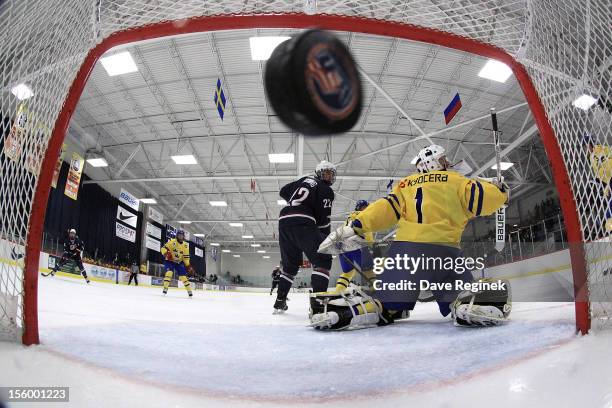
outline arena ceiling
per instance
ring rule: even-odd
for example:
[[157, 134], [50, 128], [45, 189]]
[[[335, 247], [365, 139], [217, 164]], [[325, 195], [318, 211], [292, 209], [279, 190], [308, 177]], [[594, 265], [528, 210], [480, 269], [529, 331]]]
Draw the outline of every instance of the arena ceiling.
[[[516, 164], [504, 174], [511, 184], [514, 198], [551, 183], [550, 169], [533, 120], [520, 87], [512, 75], [504, 84], [479, 77], [478, 73], [487, 61], [483, 58], [438, 46], [391, 38], [343, 32], [336, 33], [349, 46], [362, 70], [372, 81], [364, 79], [365, 101], [362, 118], [352, 131], [340, 136], [306, 137], [293, 133], [280, 122], [266, 100], [263, 84], [265, 61], [251, 60], [249, 38], [257, 36], [293, 36], [297, 30], [258, 29], [225, 31], [187, 35], [134, 44], [111, 50], [108, 55], [128, 50], [139, 68], [137, 72], [110, 77], [99, 61], [95, 66], [70, 125], [69, 140], [88, 151], [88, 156], [102, 155], [110, 165], [103, 168], [86, 167], [87, 176], [115, 194], [122, 186], [140, 197], [156, 197], [158, 209], [172, 222], [191, 221], [186, 230], [207, 235], [208, 241], [230, 246], [248, 245], [253, 239], [241, 239], [242, 235], [253, 235], [256, 241], [272, 246], [276, 242], [279, 190], [282, 185], [302, 174], [312, 173], [319, 160], [325, 159], [338, 164], [337, 198], [334, 204], [333, 219], [342, 221], [358, 199], [373, 200], [384, 195], [390, 179], [398, 179], [415, 171], [411, 161], [419, 149], [433, 142], [445, 147], [452, 162], [465, 160], [473, 170], [472, 175], [493, 176], [494, 155], [489, 114], [490, 107], [497, 108], [503, 146], [508, 153], [501, 159]], [[463, 107], [449, 125], [445, 125], [443, 111], [457, 91], [460, 95]], [[223, 121], [219, 116], [214, 100], [219, 79], [227, 102]], [[268, 153], [293, 153], [296, 161], [286, 164], [271, 164]], [[169, 156], [193, 154], [199, 163], [193, 165], [177, 165]], [[209, 201], [227, 201], [227, 207], [212, 207]], [[231, 227], [228, 222], [242, 222], [243, 228]]]

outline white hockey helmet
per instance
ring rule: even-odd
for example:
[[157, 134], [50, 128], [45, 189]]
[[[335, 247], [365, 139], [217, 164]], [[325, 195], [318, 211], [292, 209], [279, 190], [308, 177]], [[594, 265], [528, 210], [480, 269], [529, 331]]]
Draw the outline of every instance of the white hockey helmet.
[[76, 229], [73, 228], [69, 230], [69, 234], [73, 233], [74, 234], [76, 235], [77, 231], [76, 233]]
[[[328, 184], [332, 186], [336, 179], [336, 166], [332, 163], [328, 161], [324, 160], [316, 165], [315, 173], [318, 178]], [[330, 171], [331, 173], [331, 179], [327, 180], [323, 178], [323, 172]]]
[[446, 166], [444, 162], [441, 162], [441, 158], [445, 157], [446, 154], [444, 148], [438, 145], [431, 145], [427, 147], [420, 150], [417, 156], [417, 160], [415, 164], [418, 172], [423, 173], [434, 171], [446, 170]]

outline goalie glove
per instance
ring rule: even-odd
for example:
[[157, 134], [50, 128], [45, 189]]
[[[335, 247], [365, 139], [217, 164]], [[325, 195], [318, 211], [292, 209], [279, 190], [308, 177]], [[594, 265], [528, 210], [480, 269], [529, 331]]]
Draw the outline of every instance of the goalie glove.
[[346, 226], [342, 226], [331, 232], [325, 240], [320, 245], [318, 249], [318, 253], [333, 254], [339, 254], [348, 252], [362, 247], [367, 245], [367, 241], [362, 237], [356, 234], [352, 227]]

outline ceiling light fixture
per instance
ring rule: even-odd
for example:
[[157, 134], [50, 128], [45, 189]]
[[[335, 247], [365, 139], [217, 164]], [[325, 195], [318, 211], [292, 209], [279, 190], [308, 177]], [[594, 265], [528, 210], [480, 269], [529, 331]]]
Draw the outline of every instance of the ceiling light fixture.
[[268, 155], [270, 164], [271, 163], [294, 163], [294, 154], [292, 153], [269, 153]]
[[24, 100], [28, 99], [33, 96], [33, 93], [30, 87], [24, 83], [20, 83], [11, 88], [11, 93], [20, 100]]
[[175, 155], [171, 156], [172, 159], [176, 164], [181, 165], [193, 165], [198, 163], [195, 157], [191, 154], [186, 154], [188, 155]]
[[101, 157], [93, 157], [86, 160], [88, 164], [92, 166], [93, 167], [107, 167], [108, 163], [105, 158]]
[[283, 42], [290, 39], [290, 37], [284, 36], [263, 36], [261, 37], [250, 37], [249, 40], [252, 60], [256, 61], [265, 60], [269, 59], [271, 54], [278, 45]]
[[109, 56], [100, 58], [100, 62], [106, 71], [109, 76], [115, 76], [135, 72], [139, 70], [131, 55], [128, 51], [124, 52], [119, 53]]
[[487, 79], [502, 83], [505, 83], [508, 78], [512, 75], [512, 71], [509, 66], [501, 62], [496, 60], [490, 59], [483, 67], [478, 74], [478, 76]]
[[[502, 162], [504, 161], [500, 162], [500, 167], [502, 171], [508, 170], [510, 168], [514, 166], [514, 163], [510, 162]], [[491, 166], [491, 169], [496, 170], [497, 170], [497, 164], [493, 164], [495, 165]]]
[[572, 102], [573, 106], [582, 110], [587, 111], [597, 102], [597, 99], [590, 95], [586, 94], [582, 94]]

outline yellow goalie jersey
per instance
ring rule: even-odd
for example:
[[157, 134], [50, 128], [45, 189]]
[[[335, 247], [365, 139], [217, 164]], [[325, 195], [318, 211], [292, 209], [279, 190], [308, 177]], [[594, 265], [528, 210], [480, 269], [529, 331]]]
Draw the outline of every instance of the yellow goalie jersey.
[[608, 184], [612, 178], [612, 152], [609, 146], [599, 145], [595, 145], [592, 150], [589, 156], [591, 166], [597, 177], [601, 182]]
[[164, 257], [168, 251], [171, 251], [173, 258], [173, 262], [177, 263], [184, 262], [185, 266], [189, 266], [190, 264], [189, 245], [187, 241], [183, 241], [183, 243], [179, 243], [176, 238], [172, 238], [161, 248], [161, 252]]
[[507, 201], [507, 194], [502, 192], [495, 185], [480, 179], [470, 179], [458, 173], [450, 171], [436, 171], [422, 174], [414, 174], [403, 179], [395, 185], [391, 194], [384, 198], [378, 200], [359, 213], [354, 219], [361, 221], [361, 232], [368, 232], [385, 230], [398, 223], [395, 241], [402, 241], [452, 245], [458, 247], [466, 224], [473, 217], [491, 215]]

